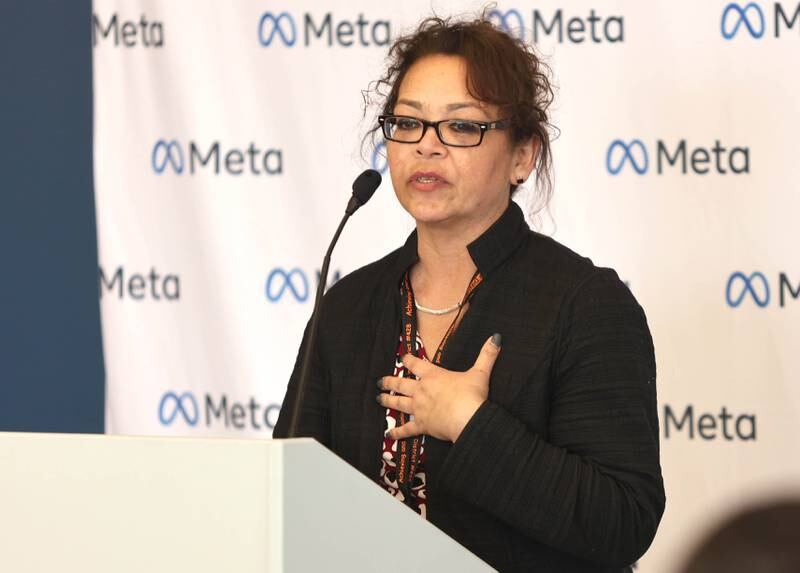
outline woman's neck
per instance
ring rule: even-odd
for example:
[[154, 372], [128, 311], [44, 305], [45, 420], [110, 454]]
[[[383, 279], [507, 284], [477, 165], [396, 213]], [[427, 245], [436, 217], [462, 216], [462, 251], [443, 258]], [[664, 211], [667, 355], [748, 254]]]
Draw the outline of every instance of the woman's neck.
[[437, 307], [446, 307], [460, 301], [472, 277], [477, 269], [468, 251], [468, 245], [476, 239], [490, 226], [491, 221], [475, 229], [466, 229], [456, 230], [435, 225], [417, 224], [417, 243], [419, 262], [411, 269], [411, 279], [415, 294], [423, 305]]
[[477, 269], [468, 250], [468, 245], [477, 239], [491, 227], [502, 215], [508, 207], [509, 198], [504, 201], [485, 206], [480, 217], [470, 220], [429, 223], [417, 221], [417, 245], [419, 261], [411, 270], [410, 276], [413, 289], [419, 303], [434, 308], [444, 308], [461, 301], [469, 283]]

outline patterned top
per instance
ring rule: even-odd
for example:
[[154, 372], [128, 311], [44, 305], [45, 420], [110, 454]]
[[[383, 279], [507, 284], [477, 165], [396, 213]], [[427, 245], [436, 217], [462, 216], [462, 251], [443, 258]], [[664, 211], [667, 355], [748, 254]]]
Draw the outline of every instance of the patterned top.
[[[398, 485], [396, 467], [397, 441], [385, 435], [382, 445], [381, 467], [378, 483], [396, 498], [405, 503], [405, 495]], [[422, 436], [420, 446], [419, 461], [412, 481], [410, 506], [418, 512], [422, 517], [426, 519], [426, 485], [424, 436]], [[393, 375], [397, 377], [403, 377], [404, 370], [402, 360], [405, 350], [401, 335], [396, 351]], [[386, 421], [383, 430], [387, 431], [396, 427], [399, 417], [399, 411], [387, 408], [385, 417]], [[418, 334], [416, 344], [421, 358], [427, 360], [421, 339]]]

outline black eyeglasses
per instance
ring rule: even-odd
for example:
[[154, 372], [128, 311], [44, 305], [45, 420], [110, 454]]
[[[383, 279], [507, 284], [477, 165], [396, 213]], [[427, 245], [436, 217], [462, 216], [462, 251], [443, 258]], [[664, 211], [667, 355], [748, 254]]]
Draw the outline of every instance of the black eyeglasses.
[[395, 115], [379, 115], [378, 122], [387, 140], [403, 143], [417, 143], [421, 141], [429, 127], [433, 127], [442, 144], [455, 147], [472, 147], [480, 145], [486, 132], [493, 129], [503, 129], [508, 127], [509, 119], [486, 122], [469, 120], [451, 119], [437, 121], [433, 122], [409, 116]]

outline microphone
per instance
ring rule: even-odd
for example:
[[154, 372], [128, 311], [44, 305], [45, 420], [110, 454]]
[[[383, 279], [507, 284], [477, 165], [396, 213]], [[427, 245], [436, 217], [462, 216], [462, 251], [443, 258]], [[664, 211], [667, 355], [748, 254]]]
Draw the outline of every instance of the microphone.
[[[349, 201], [345, 211], [348, 216], [352, 215], [356, 210], [365, 204], [371, 198], [375, 191], [381, 183], [382, 179], [380, 173], [372, 169], [368, 169], [363, 172], [357, 177], [352, 186], [353, 194]], [[334, 239], [334, 244], [338, 238], [338, 234]]]
[[320, 308], [327, 280], [331, 254], [349, 217], [369, 200], [381, 183], [381, 174], [374, 170], [368, 168], [357, 177], [352, 186], [353, 193], [348, 203], [343, 216], [324, 257], [321, 269], [311, 318], [307, 343], [301, 366], [301, 371], [290, 419], [288, 433], [289, 438], [297, 437], [297, 429], [302, 402], [309, 374], [310, 364], [316, 340], [320, 313]]

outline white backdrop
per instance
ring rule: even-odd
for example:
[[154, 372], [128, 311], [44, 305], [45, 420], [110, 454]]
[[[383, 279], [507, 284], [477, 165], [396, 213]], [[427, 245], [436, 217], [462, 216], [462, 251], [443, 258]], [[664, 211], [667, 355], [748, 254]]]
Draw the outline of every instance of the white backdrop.
[[[100, 286], [107, 382], [107, 433], [269, 437], [310, 311], [319, 262], [347, 201], [353, 178], [365, 167], [386, 168], [384, 159], [359, 145], [374, 116], [362, 117], [361, 92], [381, 74], [388, 41], [434, 11], [442, 15], [479, 10], [475, 2], [262, 2], [96, 0], [94, 8], [95, 179], [100, 255]], [[552, 67], [559, 90], [553, 116], [562, 133], [553, 145], [556, 174], [555, 197], [539, 228], [600, 265], [615, 267], [646, 310], [656, 346], [663, 465], [668, 501], [660, 532], [638, 570], [672, 572], [699, 535], [724, 514], [753, 499], [800, 485], [800, 357], [800, 264], [793, 225], [800, 211], [800, 163], [797, 158], [800, 117], [800, 3], [741, 2], [547, 0], [498, 5], [494, 20], [538, 45]], [[331, 281], [400, 246], [414, 223], [396, 204], [387, 174], [374, 199], [350, 221], [334, 256]], [[526, 189], [519, 200], [528, 206], [533, 190]]]

